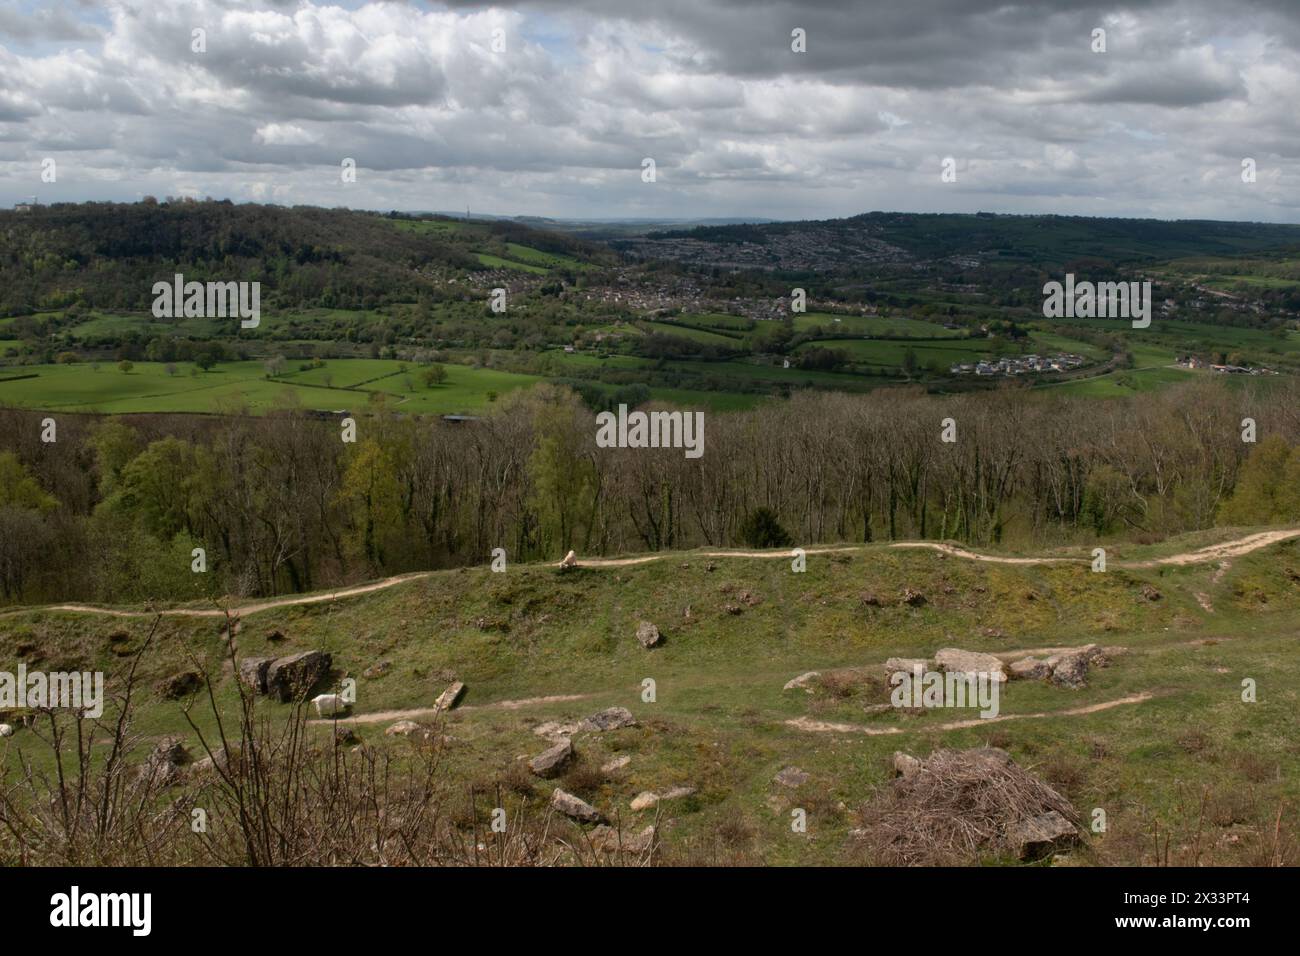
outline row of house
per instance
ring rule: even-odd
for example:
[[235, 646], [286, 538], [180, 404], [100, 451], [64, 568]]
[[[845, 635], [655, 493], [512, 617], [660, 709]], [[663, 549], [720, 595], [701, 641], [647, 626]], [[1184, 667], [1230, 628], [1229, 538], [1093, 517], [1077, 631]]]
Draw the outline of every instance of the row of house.
[[1051, 356], [1031, 355], [984, 360], [969, 364], [957, 363], [950, 366], [950, 373], [955, 375], [970, 374], [981, 376], [1013, 375], [1064, 371], [1077, 368], [1087, 364], [1087, 360], [1084, 356], [1071, 353], [1058, 353]]

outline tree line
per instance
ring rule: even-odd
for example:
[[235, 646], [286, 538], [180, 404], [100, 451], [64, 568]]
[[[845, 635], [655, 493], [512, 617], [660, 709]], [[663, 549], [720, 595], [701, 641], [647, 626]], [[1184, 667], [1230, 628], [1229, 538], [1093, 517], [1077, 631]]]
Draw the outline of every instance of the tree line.
[[[502, 547], [512, 561], [555, 560], [570, 549], [588, 555], [718, 546], [775, 546], [917, 538], [1020, 547], [1159, 537], [1213, 526], [1300, 522], [1300, 389], [1291, 378], [1235, 386], [1209, 379], [1119, 401], [1056, 397], [1021, 389], [945, 398], [904, 389], [861, 395], [807, 392], [748, 411], [706, 414], [704, 457], [689, 461], [679, 449], [598, 449], [594, 414], [573, 390], [546, 384], [505, 396], [480, 420], [455, 424], [374, 410], [356, 416], [356, 442], [343, 442], [340, 422], [287, 407], [263, 416], [150, 415], [121, 418], [0, 410], [0, 600], [10, 604], [79, 599], [119, 603], [307, 591], [394, 573], [485, 562]], [[1258, 441], [1243, 441], [1243, 419], [1254, 420]], [[202, 549], [204, 571], [195, 573], [195, 549]]]

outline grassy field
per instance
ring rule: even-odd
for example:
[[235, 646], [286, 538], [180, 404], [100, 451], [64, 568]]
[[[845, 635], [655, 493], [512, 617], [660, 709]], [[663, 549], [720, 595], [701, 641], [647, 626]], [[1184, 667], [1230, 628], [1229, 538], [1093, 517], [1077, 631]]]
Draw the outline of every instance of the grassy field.
[[795, 331], [804, 332], [819, 328], [828, 333], [845, 334], [858, 334], [866, 336], [915, 337], [922, 338], [960, 338], [965, 336], [965, 330], [949, 330], [938, 324], [901, 316], [837, 315], [822, 313], [808, 313], [794, 315]]
[[[469, 684], [464, 706], [439, 721], [449, 736], [440, 770], [448, 802], [507, 786], [510, 812], [542, 813], [553, 785], [573, 791], [631, 830], [652, 821], [654, 811], [635, 813], [628, 804], [640, 791], [693, 786], [692, 796], [663, 804], [658, 821], [666, 861], [820, 864], [871, 862], [853, 832], [871, 821], [862, 809], [888, 784], [890, 755], [897, 749], [923, 757], [938, 747], [1000, 746], [1067, 796], [1084, 819], [1105, 808], [1110, 825], [1067, 858], [1072, 863], [1155, 863], [1155, 833], [1170, 837], [1168, 862], [1246, 864], [1267, 856], [1276, 814], [1284, 807], [1282, 838], [1294, 854], [1300, 761], [1293, 730], [1300, 703], [1300, 661], [1293, 652], [1300, 607], [1300, 549], [1293, 542], [1237, 559], [1221, 574], [1213, 564], [1094, 574], [1085, 565], [1029, 566], [983, 564], [883, 546], [839, 557], [809, 555], [806, 574], [792, 573], [787, 559], [706, 559], [688, 551], [651, 564], [559, 573], [552, 567], [514, 565], [501, 575], [482, 568], [443, 572], [368, 595], [245, 615], [238, 643], [244, 656], [314, 648], [332, 652], [338, 675], [358, 678], [357, 714], [429, 706], [451, 678]], [[1125, 647], [1079, 691], [1019, 680], [1005, 688], [999, 720], [951, 731], [938, 725], [974, 715], [970, 711], [867, 712], [889, 694], [866, 670], [806, 693], [781, 687], [804, 671], [875, 667], [891, 656], [928, 656], [944, 645], [997, 653], [1089, 642]], [[30, 609], [7, 618], [0, 645], [6, 660], [40, 654], [47, 665], [107, 670], [110, 682], [122, 677], [122, 649], [138, 646], [150, 623]], [[217, 619], [162, 621], [158, 646], [145, 663], [147, 685], [189, 665], [193, 654], [211, 675], [220, 707], [234, 707], [234, 680], [223, 671]], [[556, 781], [537, 780], [519, 762], [546, 747], [532, 729], [545, 720], [578, 718], [609, 706], [627, 706], [639, 726], [576, 736], [577, 763]], [[137, 729], [148, 736], [182, 732], [195, 745], [175, 703], [149, 693]], [[408, 754], [414, 742], [383, 735], [390, 719], [356, 727], [366, 744]], [[641, 619], [659, 624], [664, 645], [648, 652], [633, 637]], [[1143, 557], [1203, 545], [1214, 533], [1131, 551]], [[1137, 694], [1151, 698], [1087, 715], [1052, 714]], [[787, 765], [809, 773], [808, 783], [787, 789], [772, 780]], [[788, 722], [807, 717], [844, 729], [816, 733]], [[263, 701], [258, 709], [273, 720], [285, 720], [289, 707]], [[791, 809], [808, 812], [808, 833], [791, 832]], [[393, 666], [380, 678], [364, 678], [362, 670], [383, 659]], [[1257, 681], [1258, 702], [1241, 701], [1242, 679]], [[482, 824], [493, 803], [484, 796], [469, 818]], [[582, 695], [580, 699], [498, 705], [550, 695]], [[598, 769], [615, 755], [631, 758], [619, 772]], [[901, 599], [908, 587], [928, 598], [916, 608]], [[201, 728], [213, 728], [205, 705], [194, 708]], [[653, 702], [642, 696], [647, 677], [656, 684]], [[559, 836], [577, 828], [558, 820]]]
[[1104, 349], [1080, 340], [1061, 335], [1050, 331], [1036, 330], [1030, 335], [1040, 355], [1061, 352], [1080, 354], [1095, 361], [1101, 361], [1109, 358], [1109, 353]]
[[1172, 351], [1205, 349], [1240, 350], [1281, 355], [1300, 352], [1300, 332], [1289, 330], [1274, 332], [1262, 329], [1200, 323], [1154, 316], [1148, 329], [1133, 329], [1129, 321], [1105, 319], [1068, 319], [1061, 322], [1068, 324], [1113, 333], [1128, 343], [1166, 348]]
[[813, 348], [827, 348], [845, 353], [851, 361], [882, 368], [901, 368], [908, 351], [913, 354], [920, 367], [927, 367], [934, 363], [945, 370], [954, 362], [971, 362], [994, 354], [990, 341], [986, 339], [954, 339], [950, 342], [917, 341], [913, 342], [893, 339], [824, 339], [806, 342], [797, 351], [806, 351]]
[[557, 268], [568, 268], [580, 271], [585, 271], [596, 268], [590, 264], [585, 263], [573, 257], [544, 251], [528, 246], [515, 243], [506, 243], [507, 257], [517, 262], [543, 267], [549, 270]]
[[[300, 368], [301, 362], [287, 361], [281, 374], [268, 380], [263, 362], [225, 362], [208, 371], [191, 373], [191, 366], [179, 366], [173, 376], [162, 363], [138, 362], [125, 374], [115, 364], [14, 366], [0, 369], [0, 406], [7, 406], [113, 414], [155, 412], [233, 412], [244, 408], [256, 413], [279, 407], [297, 407], [325, 411], [357, 411], [376, 399], [399, 411], [414, 414], [442, 414], [484, 411], [507, 392], [543, 381], [543, 376], [446, 363], [447, 381], [433, 386], [424, 385], [421, 366], [388, 359], [331, 359], [319, 367]], [[720, 411], [751, 408], [765, 396], [663, 386], [650, 389], [653, 400]], [[597, 357], [551, 352], [555, 374], [565, 374], [567, 366], [586, 369], [601, 362]], [[604, 361], [614, 368], [635, 369], [645, 364], [644, 360], [615, 356]]]
[[644, 323], [645, 327], [652, 332], [682, 338], [701, 344], [718, 345], [735, 349], [743, 347], [745, 341], [743, 336], [737, 333], [723, 333], [674, 323], [649, 321]]
[[453, 220], [412, 220], [398, 219], [391, 222], [399, 230], [425, 235], [442, 236], [452, 235], [474, 231], [482, 231], [469, 223]]
[[1046, 386], [1055, 394], [1095, 397], [1120, 397], [1140, 392], [1146, 392], [1187, 381], [1197, 374], [1208, 374], [1170, 367], [1148, 367], [1113, 372], [1095, 377], [1078, 379]]
[[476, 252], [475, 256], [481, 264], [494, 268], [506, 268], [545, 276], [550, 270], [541, 266], [517, 261], [486, 253]]
[[[408, 365], [402, 374], [402, 362], [345, 359], [328, 361], [323, 368], [302, 372], [291, 370], [273, 380], [267, 380], [261, 362], [226, 362], [205, 373], [190, 374], [187, 366], [170, 376], [162, 363], [136, 362], [128, 374], [111, 365], [102, 365], [97, 370], [87, 365], [21, 366], [10, 371], [37, 377], [0, 383], [0, 404], [44, 409], [110, 413], [227, 411], [245, 407], [256, 412], [283, 405], [328, 411], [364, 407], [372, 392], [382, 394], [387, 402], [414, 413], [447, 413], [483, 410], [490, 405], [492, 392], [500, 395], [540, 380], [534, 376], [454, 365], [447, 366], [447, 382], [428, 388], [419, 380], [419, 366]], [[372, 383], [363, 391], [349, 388], [365, 380]]]
[[880, 381], [862, 376], [842, 373], [803, 370], [793, 367], [786, 369], [778, 364], [767, 364], [754, 361], [734, 360], [719, 362], [708, 362], [692, 360], [675, 360], [666, 363], [668, 368], [696, 375], [725, 389], [731, 383], [735, 383], [732, 387], [743, 386], [747, 387], [760, 386], [816, 387], [848, 391], [862, 391], [878, 386]]
[[714, 313], [684, 313], [674, 317], [674, 322], [699, 328], [727, 330], [743, 332], [749, 330], [756, 324], [753, 320], [740, 316], [716, 312]]

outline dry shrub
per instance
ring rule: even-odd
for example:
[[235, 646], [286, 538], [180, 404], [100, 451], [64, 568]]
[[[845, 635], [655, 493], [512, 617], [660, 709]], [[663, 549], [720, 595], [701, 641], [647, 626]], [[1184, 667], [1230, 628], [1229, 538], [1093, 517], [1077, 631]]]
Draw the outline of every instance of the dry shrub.
[[1252, 783], [1263, 783], [1280, 779], [1280, 768], [1277, 761], [1249, 750], [1237, 752], [1234, 756], [1236, 767], [1245, 778]]
[[842, 670], [824, 672], [813, 680], [818, 688], [832, 698], [839, 699], [847, 699], [857, 693], [861, 685], [861, 680]]
[[716, 831], [719, 842], [737, 852], [746, 852], [751, 849], [755, 836], [755, 832], [752, 826], [743, 817], [727, 815], [717, 826]]
[[562, 779], [564, 789], [574, 794], [589, 794], [597, 792], [606, 782], [606, 775], [601, 771], [598, 763], [590, 759], [585, 755], [579, 755], [565, 772]]
[[1083, 761], [1070, 755], [1058, 753], [1050, 757], [1041, 764], [1041, 774], [1051, 786], [1060, 791], [1077, 795], [1088, 779], [1088, 767]]
[[947, 865], [976, 863], [983, 855], [1006, 852], [1005, 831], [1010, 824], [1054, 810], [1076, 825], [1079, 819], [1069, 801], [1029, 772], [1017, 766], [1005, 752], [988, 747], [961, 751], [943, 749], [932, 754], [912, 777], [898, 779], [861, 812], [862, 835], [876, 863], [891, 865]]
[[1209, 865], [1293, 866], [1300, 862], [1300, 838], [1292, 824], [1294, 808], [1281, 799], [1276, 800], [1251, 788], [1223, 785], [1184, 788], [1171, 812], [1143, 806], [1111, 816], [1105, 838], [1096, 847], [1102, 865], [1202, 866]]
[[1204, 818], [1205, 822], [1216, 827], [1225, 827], [1252, 822], [1260, 816], [1259, 802], [1255, 793], [1251, 790], [1233, 786], [1221, 786], [1207, 790], [1205, 801]]
[[[282, 721], [267, 719], [266, 705], [241, 684], [233, 714], [217, 705], [208, 673], [201, 673], [207, 692], [181, 709], [186, 719], [204, 697], [210, 718], [204, 731], [190, 719], [192, 762], [176, 768], [151, 763], [147, 752], [153, 742], [135, 729], [140, 667], [158, 629], [156, 620], [99, 720], [48, 712], [17, 746], [0, 748], [0, 867], [21, 865], [106, 866], [174, 865], [241, 866], [550, 865], [558, 858], [549, 811], [530, 812], [526, 801], [506, 799], [501, 791], [467, 794], [448, 810], [439, 747], [414, 742], [401, 758], [394, 755], [403, 748], [341, 747], [333, 736], [308, 735], [303, 701], [293, 704]], [[496, 834], [482, 824], [492, 807], [503, 807], [512, 821], [505, 834]], [[192, 831], [191, 808], [205, 809], [206, 830]], [[24, 751], [29, 749], [48, 751], [40, 762]], [[239, 670], [231, 648], [231, 673]]]
[[1278, 867], [1300, 865], [1300, 837], [1293, 825], [1295, 807], [1279, 799], [1272, 816], [1269, 827], [1261, 834], [1261, 839], [1252, 849], [1249, 860], [1249, 865]]
[[987, 739], [987, 746], [1005, 750], [1011, 746], [1014, 741], [1014, 738], [1010, 731], [1005, 729], [996, 729], [990, 733]]
[[860, 695], [873, 699], [879, 697], [887, 700], [886, 685], [881, 677], [863, 668], [841, 668], [823, 672], [812, 680], [816, 687], [832, 698], [841, 700]]
[[515, 760], [508, 764], [498, 777], [498, 781], [504, 789], [519, 796], [526, 797], [534, 796], [537, 780], [528, 768], [526, 760]]
[[658, 864], [674, 867], [753, 866], [762, 864], [762, 859], [753, 849], [754, 834], [748, 823], [742, 820], [724, 820], [719, 825], [681, 838], [663, 846]]

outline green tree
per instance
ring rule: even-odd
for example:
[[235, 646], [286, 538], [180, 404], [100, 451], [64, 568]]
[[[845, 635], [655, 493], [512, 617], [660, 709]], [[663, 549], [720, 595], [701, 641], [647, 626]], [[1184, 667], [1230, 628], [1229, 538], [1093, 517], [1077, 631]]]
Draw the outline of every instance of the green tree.
[[46, 513], [54, 509], [58, 502], [42, 488], [36, 478], [32, 476], [13, 452], [2, 452], [0, 456], [0, 507], [13, 507]]
[[533, 488], [531, 503], [538, 515], [543, 535], [543, 549], [551, 542], [558, 544], [557, 550], [561, 555], [578, 544], [587, 543], [579, 536], [584, 527], [589, 527], [591, 510], [594, 504], [595, 467], [585, 449], [578, 417], [584, 413], [581, 401], [570, 389], [534, 389], [532, 415], [535, 446], [529, 461], [529, 472]]
[[123, 468], [142, 451], [143, 443], [136, 430], [121, 422], [112, 420], [100, 423], [92, 432], [88, 441], [93, 450], [99, 475], [100, 494], [106, 497], [111, 494], [118, 484]]
[[180, 533], [195, 534], [205, 497], [204, 484], [215, 472], [211, 467], [210, 454], [206, 449], [174, 437], [167, 437], [151, 444], [122, 468], [115, 490], [100, 506], [106, 510], [135, 515], [149, 532], [168, 541]]
[[349, 518], [348, 544], [352, 553], [362, 558], [375, 570], [383, 566], [388, 540], [402, 529], [402, 499], [393, 456], [375, 439], [366, 439], [358, 444], [345, 471], [338, 497]]
[[208, 371], [216, 365], [220, 356], [209, 349], [204, 349], [195, 356], [195, 365], [205, 372]]
[[1292, 449], [1281, 437], [1273, 435], [1266, 438], [1257, 445], [1243, 466], [1232, 495], [1220, 510], [1219, 523], [1239, 525], [1286, 523], [1300, 520], [1300, 446]]

